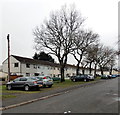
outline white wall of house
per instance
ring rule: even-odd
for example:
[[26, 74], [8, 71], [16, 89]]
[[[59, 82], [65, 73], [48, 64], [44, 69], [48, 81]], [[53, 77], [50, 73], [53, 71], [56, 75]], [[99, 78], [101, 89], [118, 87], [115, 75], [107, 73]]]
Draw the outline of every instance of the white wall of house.
[[[35, 76], [36, 72], [37, 73], [41, 75], [49, 75], [53, 77], [55, 76], [59, 76], [60, 78], [60, 68], [59, 66], [55, 66], [47, 65], [39, 64], [23, 63], [20, 62], [12, 56], [10, 56], [10, 70], [12, 74], [14, 74], [26, 76]], [[72, 76], [72, 75], [76, 75], [76, 67], [74, 66], [67, 66], [65, 69], [65, 77]], [[3, 63], [2, 67], [3, 69], [3, 73], [7, 73], [8, 71], [8, 60], [5, 60]], [[89, 74], [89, 69], [85, 69], [85, 74]], [[113, 71], [113, 74], [116, 74], [116, 71]], [[80, 69], [80, 73], [82, 73], [82, 69]], [[92, 74], [94, 74], [94, 70], [92, 70]], [[100, 74], [100, 71], [96, 72], [99, 74]], [[105, 72], [105, 74], [108, 74], [108, 72]]]
[[41, 75], [50, 75], [51, 73], [51, 71], [49, 71], [50, 66], [48, 69], [48, 66], [44, 65], [36, 64], [30, 64], [29, 67], [26, 67], [26, 63], [23, 64], [21, 64], [21, 72], [23, 76], [35, 76], [36, 73], [37, 75], [37, 73]]
[[68, 67], [66, 68], [65, 69], [65, 75], [66, 77], [76, 75], [76, 68], [72, 67]]
[[[20, 74], [20, 62], [17, 60], [12, 56], [10, 56], [10, 70], [13, 75], [15, 73]], [[3, 69], [3, 72], [6, 73], [8, 72], [8, 60], [5, 60], [3, 63], [3, 67], [2, 65]], [[18, 63], [18, 67], [15, 67], [15, 63]]]
[[112, 74], [119, 74], [119, 72], [114, 70], [113, 69]]

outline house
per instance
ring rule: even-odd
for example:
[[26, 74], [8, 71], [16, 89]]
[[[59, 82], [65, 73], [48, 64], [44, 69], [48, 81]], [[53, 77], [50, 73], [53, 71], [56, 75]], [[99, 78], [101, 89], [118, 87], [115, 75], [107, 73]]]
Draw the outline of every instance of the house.
[[[46, 61], [32, 59], [32, 58], [21, 57], [19, 56], [11, 55], [10, 58], [10, 69], [11, 75], [15, 75], [30, 76], [45, 75], [49, 75], [53, 77], [57, 76], [60, 77], [60, 66], [59, 64]], [[76, 66], [74, 65], [70, 65], [68, 63], [65, 69], [65, 76], [68, 77], [68, 76], [75, 75], [76, 71]], [[2, 63], [3, 71], [4, 72], [6, 72], [4, 73], [8, 72], [8, 59], [7, 59]]]
[[[61, 76], [60, 71], [60, 65], [57, 63], [48, 62], [48, 61], [37, 60], [30, 58], [23, 57], [19, 56], [11, 55], [10, 58], [10, 69], [11, 75], [16, 76], [14, 75], [21, 76], [29, 76], [46, 75], [50, 75], [52, 77], [59, 77]], [[68, 78], [69, 76], [76, 75], [76, 68], [78, 68], [74, 65], [67, 64], [65, 68], [64, 74], [65, 72], [65, 78]], [[2, 78], [6, 78], [7, 77], [8, 69], [8, 59], [6, 59], [2, 64], [2, 71], [0, 71], [0, 74]], [[89, 74], [89, 68], [84, 68], [84, 72], [85, 74]], [[79, 73], [82, 73], [82, 67], [80, 67], [80, 69]], [[108, 71], [104, 71], [105, 74], [109, 74], [109, 72]], [[94, 74], [94, 70], [93, 68], [91, 73]], [[98, 72], [97, 70], [97, 74], [100, 74], [100, 69]], [[113, 71], [113, 74], [116, 74], [116, 71]]]
[[[61, 76], [60, 71], [60, 65], [58, 63], [54, 63], [46, 61], [38, 60], [30, 58], [23, 57], [14, 55], [11, 55], [10, 58], [10, 69], [11, 75], [24, 76], [29, 76], [46, 75], [50, 75], [52, 77], [59, 77]], [[77, 67], [74, 65], [67, 64], [65, 68], [64, 74], [65, 72], [65, 77], [68, 78], [69, 76], [76, 75], [76, 71]], [[8, 59], [6, 59], [2, 64], [2, 73], [6, 73], [1, 77], [6, 77], [8, 72]], [[84, 68], [84, 73], [87, 74], [89, 74], [89, 68]], [[82, 73], [82, 69], [83, 69], [81, 66], [80, 69], [79, 73]], [[91, 73], [94, 74], [94, 70], [93, 68]], [[96, 72], [98, 73], [101, 71]]]

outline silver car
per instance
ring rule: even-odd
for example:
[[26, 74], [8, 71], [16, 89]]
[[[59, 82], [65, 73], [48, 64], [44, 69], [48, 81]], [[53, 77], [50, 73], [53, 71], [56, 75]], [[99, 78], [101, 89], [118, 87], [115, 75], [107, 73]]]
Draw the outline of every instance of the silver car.
[[6, 86], [8, 90], [11, 90], [13, 88], [24, 88], [25, 91], [27, 91], [31, 89], [32, 88], [37, 88], [35, 89], [39, 90], [39, 88], [43, 86], [43, 82], [41, 81], [42, 82], [39, 81], [38, 83], [38, 79], [36, 79], [32, 77], [21, 77], [14, 79], [14, 80], [7, 83]]
[[89, 80], [94, 81], [95, 78], [94, 77], [92, 74], [87, 75], [89, 76]]
[[36, 76], [37, 78], [38, 79], [42, 81], [43, 81], [43, 87], [49, 86], [47, 87], [52, 87], [53, 83], [53, 79], [49, 76], [47, 75], [43, 75], [45, 76]]

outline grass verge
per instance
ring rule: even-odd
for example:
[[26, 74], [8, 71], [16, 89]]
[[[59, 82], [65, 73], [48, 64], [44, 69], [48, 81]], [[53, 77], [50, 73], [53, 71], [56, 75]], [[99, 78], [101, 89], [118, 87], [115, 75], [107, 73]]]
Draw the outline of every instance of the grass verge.
[[[41, 88], [41, 90], [39, 91], [34, 91], [36, 90], [30, 91], [16, 90], [7, 90], [5, 85], [1, 85], [0, 87], [0, 91], [1, 90], [3, 95], [0, 95], [0, 98], [4, 99], [9, 98], [14, 98], [17, 96], [15, 94], [18, 94], [17, 97], [19, 94], [25, 94], [40, 93], [45, 92], [59, 88], [66, 88], [71, 86], [78, 85], [85, 83], [89, 83], [87, 82], [82, 81], [78, 82], [73, 82], [70, 80], [65, 80], [65, 82], [54, 82], [53, 86], [50, 88]], [[89, 82], [93, 82], [95, 81], [91, 81]]]

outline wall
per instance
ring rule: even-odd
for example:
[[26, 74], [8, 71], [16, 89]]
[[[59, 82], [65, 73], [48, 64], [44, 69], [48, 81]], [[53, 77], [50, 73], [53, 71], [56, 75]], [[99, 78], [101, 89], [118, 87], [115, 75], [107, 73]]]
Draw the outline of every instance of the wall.
[[[10, 70], [12, 74], [16, 73], [20, 74], [20, 62], [17, 60], [12, 56], [10, 56]], [[8, 72], [8, 60], [5, 60], [3, 63], [3, 67], [2, 65], [3, 69], [3, 72], [6, 73]], [[14, 63], [18, 63], [18, 67], [14, 67]]]

